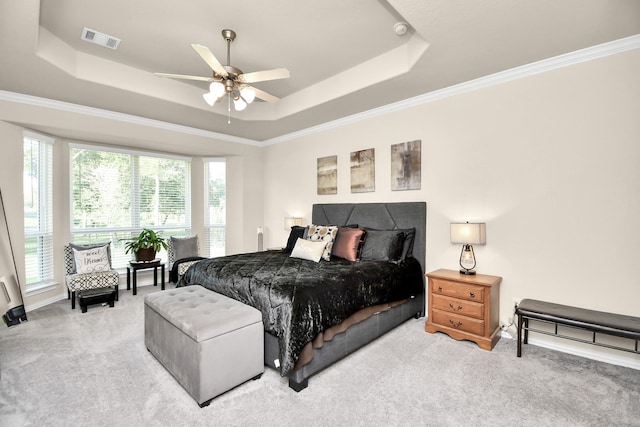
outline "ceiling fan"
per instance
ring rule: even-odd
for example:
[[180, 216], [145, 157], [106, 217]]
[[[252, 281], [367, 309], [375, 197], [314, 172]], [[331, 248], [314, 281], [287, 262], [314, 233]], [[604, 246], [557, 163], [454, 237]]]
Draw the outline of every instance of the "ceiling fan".
[[206, 81], [211, 83], [208, 92], [202, 95], [206, 102], [211, 106], [220, 101], [225, 95], [229, 95], [228, 100], [229, 111], [232, 99], [236, 111], [241, 111], [257, 97], [267, 102], [276, 102], [280, 98], [252, 86], [249, 84], [265, 81], [281, 79], [290, 77], [289, 71], [285, 68], [279, 68], [248, 73], [244, 73], [239, 69], [230, 64], [230, 44], [236, 37], [236, 33], [228, 28], [222, 31], [222, 36], [227, 43], [227, 64], [223, 66], [207, 47], [199, 44], [191, 44], [192, 47], [209, 66], [213, 71], [212, 77], [197, 76], [163, 73], [154, 73], [156, 76], [179, 79]]

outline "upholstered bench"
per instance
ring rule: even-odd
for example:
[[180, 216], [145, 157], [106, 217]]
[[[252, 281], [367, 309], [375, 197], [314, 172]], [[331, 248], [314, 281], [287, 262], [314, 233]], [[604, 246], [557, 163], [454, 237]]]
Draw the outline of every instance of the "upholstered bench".
[[208, 405], [213, 398], [251, 379], [258, 379], [264, 371], [264, 330], [260, 311], [242, 303], [199, 286], [195, 285], [145, 295], [145, 343], [147, 348], [202, 407]]
[[[638, 343], [640, 339], [640, 317], [636, 317], [592, 310], [530, 299], [524, 299], [518, 304], [515, 313], [518, 317], [517, 340], [517, 357], [521, 357], [522, 351], [522, 343], [527, 344], [529, 332], [535, 332], [608, 348], [640, 354]], [[598, 342], [595, 337], [597, 333], [630, 339], [634, 341], [634, 347], [630, 348]], [[583, 339], [558, 333], [559, 325], [591, 332], [592, 336], [590, 340]], [[528, 320], [533, 320], [553, 324], [554, 328], [553, 332], [545, 330], [531, 328]]]

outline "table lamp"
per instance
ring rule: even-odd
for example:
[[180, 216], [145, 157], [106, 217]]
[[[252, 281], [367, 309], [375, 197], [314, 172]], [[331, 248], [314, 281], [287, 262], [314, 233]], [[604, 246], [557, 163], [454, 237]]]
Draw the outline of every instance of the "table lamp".
[[285, 217], [284, 222], [284, 229], [288, 231], [290, 231], [292, 226], [302, 226], [303, 222], [303, 218], [299, 217]]
[[451, 223], [450, 227], [451, 243], [463, 244], [459, 262], [461, 267], [460, 274], [471, 275], [476, 274], [475, 270], [476, 262], [472, 244], [486, 244], [486, 223]]

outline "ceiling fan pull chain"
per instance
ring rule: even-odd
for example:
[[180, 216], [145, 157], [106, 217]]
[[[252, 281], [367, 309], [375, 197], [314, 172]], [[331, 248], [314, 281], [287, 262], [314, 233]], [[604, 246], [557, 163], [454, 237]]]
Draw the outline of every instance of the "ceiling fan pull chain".
[[230, 124], [230, 119], [231, 103], [231, 96], [227, 96], [228, 102], [228, 124]]

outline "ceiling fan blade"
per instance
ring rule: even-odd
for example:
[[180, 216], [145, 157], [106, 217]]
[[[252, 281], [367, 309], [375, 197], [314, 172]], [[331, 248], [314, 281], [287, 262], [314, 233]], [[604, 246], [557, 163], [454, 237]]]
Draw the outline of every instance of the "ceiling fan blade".
[[180, 79], [193, 80], [204, 81], [208, 81], [210, 82], [216, 80], [212, 77], [204, 77], [200, 76], [184, 75], [179, 74], [161, 73], [152, 73], [155, 75], [159, 77], [169, 78]]
[[267, 102], [272, 103], [277, 102], [280, 98], [277, 97], [257, 88], [250, 86], [255, 92], [257, 98], [261, 99]]
[[238, 76], [238, 80], [244, 83], [252, 83], [273, 80], [288, 78], [290, 77], [289, 69], [283, 68], [277, 68], [275, 69], [267, 70], [248, 73], [242, 74]]
[[210, 67], [215, 73], [215, 74], [227, 77], [228, 73], [209, 49], [208, 47], [202, 45], [196, 44], [192, 44], [191, 46]]

